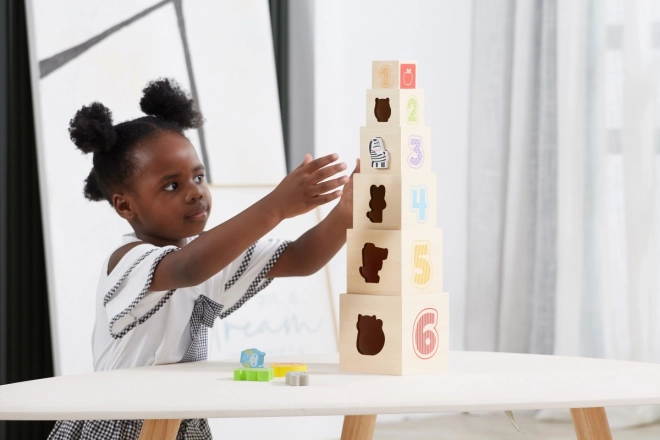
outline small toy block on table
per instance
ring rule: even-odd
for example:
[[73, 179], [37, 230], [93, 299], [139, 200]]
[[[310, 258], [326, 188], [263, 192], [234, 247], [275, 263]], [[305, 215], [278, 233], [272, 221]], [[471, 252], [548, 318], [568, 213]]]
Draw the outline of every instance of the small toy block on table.
[[286, 384], [292, 386], [309, 386], [309, 375], [304, 372], [287, 372], [286, 375]]
[[396, 175], [412, 173], [418, 174], [425, 173], [431, 173], [431, 129], [427, 127], [392, 127], [388, 126], [380, 127], [367, 126], [360, 128], [360, 149], [361, 169], [360, 174], [392, 174]]
[[347, 233], [347, 283], [348, 293], [388, 296], [405, 296], [441, 292], [443, 287], [442, 273], [442, 229], [395, 230], [349, 229]]
[[383, 61], [372, 61], [372, 88], [397, 89], [415, 89], [417, 81], [416, 73], [417, 67], [417, 61], [389, 60]]
[[234, 381], [249, 381], [268, 382], [272, 380], [274, 376], [273, 369], [271, 368], [242, 368], [234, 370]]
[[435, 204], [437, 199], [436, 186], [436, 175], [432, 173], [416, 174], [366, 174], [358, 173], [353, 176], [354, 182], [353, 209], [353, 229], [362, 229], [391, 230], [435, 229], [437, 210]]
[[271, 366], [274, 372], [274, 377], [285, 377], [287, 373], [292, 372], [307, 372], [307, 365], [302, 363], [272, 363]]
[[246, 368], [263, 368], [266, 353], [260, 351], [256, 349], [252, 348], [253, 349], [248, 349], [241, 352], [240, 363]]
[[363, 295], [351, 294], [340, 294], [340, 331], [339, 350], [341, 371], [379, 374], [404, 375], [448, 369], [449, 343], [448, 333], [449, 315], [448, 309], [449, 301], [447, 293], [434, 293], [410, 296], [395, 296]]

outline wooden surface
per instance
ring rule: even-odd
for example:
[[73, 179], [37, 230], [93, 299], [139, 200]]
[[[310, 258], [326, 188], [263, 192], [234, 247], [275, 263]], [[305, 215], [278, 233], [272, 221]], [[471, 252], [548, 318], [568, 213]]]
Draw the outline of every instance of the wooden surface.
[[[426, 173], [404, 174], [397, 175], [385, 173], [373, 174], [366, 174], [358, 173], [353, 176], [354, 180], [353, 213], [353, 229], [391, 230], [412, 229], [435, 229], [437, 222], [437, 178], [435, 173]], [[378, 223], [372, 222], [366, 214], [371, 211], [370, 202], [372, 198], [370, 190], [372, 185], [379, 186], [385, 186], [385, 199], [386, 205], [382, 213], [382, 222]], [[418, 212], [412, 208], [411, 192], [412, 188], [426, 186], [426, 200], [427, 206], [425, 222], [420, 222]]]
[[175, 440], [182, 420], [174, 419], [167, 419], [165, 420], [145, 420], [143, 424], [139, 438], [139, 440]]
[[[448, 362], [448, 345], [449, 295], [445, 293], [397, 296], [345, 294], [340, 295], [340, 371], [378, 374], [405, 375], [423, 372], [445, 370]], [[413, 346], [414, 323], [420, 312], [431, 308], [439, 313], [435, 318], [436, 327], [426, 329], [424, 336], [434, 339], [430, 343], [437, 344], [435, 354], [427, 359], [423, 359], [416, 355]], [[362, 338], [369, 338], [376, 330], [373, 316], [382, 321], [382, 330], [385, 337], [383, 349], [375, 355], [363, 355], [357, 349], [358, 332]], [[360, 330], [358, 331], [358, 315], [364, 315], [360, 320]]]
[[[424, 115], [425, 111], [424, 106], [424, 90], [420, 89], [367, 89], [366, 94], [366, 125], [372, 127], [424, 127]], [[375, 114], [376, 99], [389, 99], [391, 114], [387, 121], [378, 121]], [[410, 109], [407, 106], [411, 97], [415, 99], [417, 103], [416, 116], [416, 122], [409, 122]]]
[[[442, 229], [405, 230], [347, 229], [347, 293], [386, 296], [404, 296], [443, 292], [443, 272]], [[387, 257], [378, 273], [380, 278], [378, 283], [367, 283], [359, 271], [363, 264], [363, 249], [366, 243], [373, 243], [376, 247], [388, 249]], [[429, 282], [423, 288], [417, 287], [413, 284], [413, 268], [429, 268], [424, 261], [415, 260], [414, 247], [416, 243], [429, 242], [430, 276]]]
[[612, 437], [604, 407], [596, 408], [574, 408], [570, 410], [578, 440], [612, 440]]
[[[417, 68], [417, 61], [403, 60], [385, 60], [381, 61], [372, 61], [372, 88], [376, 89], [381, 88], [396, 89], [400, 88], [400, 80], [399, 76], [401, 64], [414, 64]], [[386, 78], [382, 72], [383, 67], [387, 68], [389, 74]]]
[[377, 415], [364, 415], [362, 416], [345, 416], [341, 436], [341, 440], [371, 440], [373, 436]]
[[289, 387], [279, 378], [268, 383], [232, 381], [232, 374], [239, 358], [231, 362], [197, 362], [101, 372], [44, 379], [0, 386], [0, 420], [134, 419], [169, 419], [239, 417], [349, 415], [518, 410], [556, 408], [583, 408], [631, 405], [660, 404], [660, 365], [595, 359], [499, 353], [451, 352], [449, 359], [450, 368], [446, 371], [398, 377], [339, 373], [338, 355], [296, 356], [265, 358], [271, 362], [307, 362], [310, 376], [310, 387]]
[[[431, 128], [423, 126], [367, 126], [360, 128], [360, 155], [361, 165], [360, 174], [391, 174], [398, 175], [405, 174], [432, 173], [432, 158], [433, 154]], [[385, 147], [390, 156], [390, 165], [388, 169], [372, 169], [369, 148], [369, 141], [375, 137], [379, 137], [383, 140]], [[410, 141], [411, 136], [422, 137], [424, 160], [422, 165], [416, 168], [411, 167], [407, 162], [411, 152]]]

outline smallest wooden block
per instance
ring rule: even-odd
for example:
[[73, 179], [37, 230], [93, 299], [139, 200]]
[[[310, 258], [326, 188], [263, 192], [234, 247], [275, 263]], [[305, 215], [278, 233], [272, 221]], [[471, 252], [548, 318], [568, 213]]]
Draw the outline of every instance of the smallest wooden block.
[[372, 88], [386, 88], [414, 89], [417, 85], [417, 61], [408, 61], [391, 60], [387, 61], [372, 61]]
[[305, 372], [287, 372], [286, 375], [286, 384], [292, 386], [309, 386], [309, 375]]
[[274, 377], [284, 377], [290, 372], [307, 372], [307, 365], [302, 363], [272, 363], [271, 366], [274, 372]]
[[274, 376], [273, 368], [241, 368], [234, 370], [234, 381], [249, 381], [268, 382], [272, 380]]

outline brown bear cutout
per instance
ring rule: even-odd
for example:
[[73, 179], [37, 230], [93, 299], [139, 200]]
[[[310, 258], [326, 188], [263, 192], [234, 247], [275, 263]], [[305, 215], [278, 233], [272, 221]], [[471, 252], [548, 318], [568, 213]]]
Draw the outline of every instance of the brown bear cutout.
[[356, 327], [358, 331], [356, 346], [359, 353], [363, 355], [376, 355], [383, 349], [385, 342], [385, 335], [383, 329], [383, 321], [375, 316], [360, 315], [359, 313]]
[[359, 272], [367, 283], [379, 283], [380, 278], [378, 273], [382, 268], [384, 259], [387, 259], [389, 249], [376, 247], [373, 243], [366, 243], [362, 251], [362, 264], [364, 265], [359, 268]]
[[383, 211], [387, 206], [385, 198], [386, 189], [384, 185], [377, 186], [372, 184], [370, 188], [371, 199], [369, 203], [369, 206], [372, 210], [366, 214], [372, 223], [382, 223], [382, 217]]
[[389, 102], [389, 98], [381, 99], [375, 97], [375, 104], [374, 113], [376, 118], [378, 122], [387, 122], [391, 115], [391, 110]]

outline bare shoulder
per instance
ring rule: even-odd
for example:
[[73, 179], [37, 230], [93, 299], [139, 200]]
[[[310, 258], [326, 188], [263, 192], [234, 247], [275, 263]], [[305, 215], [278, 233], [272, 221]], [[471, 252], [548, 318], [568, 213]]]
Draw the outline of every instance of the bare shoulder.
[[141, 241], [137, 242], [132, 242], [125, 245], [117, 249], [111, 256], [108, 262], [108, 269], [107, 274], [109, 275], [119, 262], [130, 250], [139, 245], [144, 244], [144, 242]]

